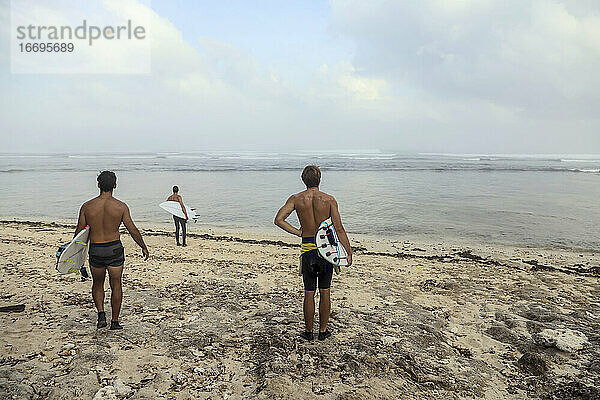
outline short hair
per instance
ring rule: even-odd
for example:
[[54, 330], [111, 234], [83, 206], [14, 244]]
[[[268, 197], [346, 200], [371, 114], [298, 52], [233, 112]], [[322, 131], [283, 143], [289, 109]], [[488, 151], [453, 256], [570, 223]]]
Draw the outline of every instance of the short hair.
[[309, 165], [304, 168], [301, 176], [303, 181], [308, 188], [314, 187], [318, 187], [320, 183], [321, 177], [321, 172], [318, 166], [314, 165]]
[[174, 185], [176, 186], [173, 186], [173, 189], [172, 189], [174, 193], [177, 193], [179, 190], [178, 186]]
[[103, 171], [98, 175], [97, 180], [99, 187], [102, 192], [108, 192], [112, 191], [115, 187], [117, 178], [114, 172], [110, 171]]

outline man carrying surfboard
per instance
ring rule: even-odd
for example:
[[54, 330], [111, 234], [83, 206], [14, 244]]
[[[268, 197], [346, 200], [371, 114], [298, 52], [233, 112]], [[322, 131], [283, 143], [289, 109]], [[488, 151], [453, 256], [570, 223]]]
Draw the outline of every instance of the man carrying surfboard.
[[[323, 340], [332, 335], [327, 329], [330, 313], [330, 286], [333, 273], [333, 265], [320, 256], [315, 243], [315, 236], [321, 223], [329, 218], [331, 218], [339, 240], [347, 253], [347, 265], [352, 265], [352, 250], [346, 233], [342, 224], [337, 202], [334, 197], [319, 190], [321, 171], [317, 166], [309, 165], [304, 168], [301, 177], [307, 189], [290, 197], [277, 213], [274, 223], [287, 232], [302, 238], [301, 271], [303, 278], [305, 293], [303, 307], [305, 330], [300, 336], [307, 340], [312, 340], [315, 308], [314, 297], [317, 285], [320, 292], [319, 315], [319, 332], [318, 339]], [[295, 210], [301, 226], [296, 228], [286, 221], [288, 216]]]
[[113, 197], [113, 191], [116, 186], [116, 175], [110, 171], [102, 171], [97, 178], [100, 195], [84, 203], [80, 210], [76, 234], [89, 225], [90, 229], [89, 262], [93, 279], [92, 294], [98, 313], [97, 328], [102, 328], [107, 326], [106, 316], [104, 310], [104, 282], [107, 268], [109, 273], [111, 292], [111, 306], [112, 314], [110, 330], [123, 329], [119, 322], [119, 317], [122, 300], [122, 283], [121, 278], [125, 259], [124, 254], [124, 249], [120, 240], [119, 226], [123, 223], [136, 243], [141, 247], [143, 255], [146, 261], [150, 255], [139, 231], [132, 220], [128, 206], [124, 203]]
[[[178, 194], [179, 190], [178, 186], [173, 186], [173, 194], [168, 197], [167, 201], [171, 201], [178, 202], [180, 205], [186, 219], [173, 215], [176, 230], [175, 232], [176, 242], [177, 246], [187, 246], [186, 241], [186, 223], [189, 218], [187, 212], [185, 205], [183, 203], [182, 197]], [[179, 228], [181, 225], [182, 237], [182, 244], [180, 244], [179, 239]]]

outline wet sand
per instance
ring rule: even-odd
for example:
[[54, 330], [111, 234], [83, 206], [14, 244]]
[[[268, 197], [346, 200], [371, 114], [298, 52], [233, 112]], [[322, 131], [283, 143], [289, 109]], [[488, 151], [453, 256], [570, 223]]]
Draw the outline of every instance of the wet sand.
[[[0, 312], [0, 398], [49, 399], [97, 398], [166, 399], [510, 399], [600, 399], [600, 253], [555, 249], [518, 248], [487, 245], [459, 246], [350, 238], [356, 247], [354, 265], [333, 278], [331, 329], [334, 335], [325, 341], [304, 342], [297, 335], [303, 330], [301, 278], [297, 275], [298, 241], [285, 235], [262, 238], [245, 233], [226, 235], [191, 233], [187, 248], [177, 247], [167, 231], [147, 226], [142, 229], [152, 257], [144, 263], [141, 253], [127, 234], [122, 237], [126, 252], [122, 331], [96, 330], [90, 280], [82, 283], [77, 275], [59, 275], [54, 268], [57, 245], [71, 240], [73, 227], [65, 223], [0, 221], [1, 306], [25, 304], [24, 312]], [[108, 281], [106, 311], [110, 314]]]

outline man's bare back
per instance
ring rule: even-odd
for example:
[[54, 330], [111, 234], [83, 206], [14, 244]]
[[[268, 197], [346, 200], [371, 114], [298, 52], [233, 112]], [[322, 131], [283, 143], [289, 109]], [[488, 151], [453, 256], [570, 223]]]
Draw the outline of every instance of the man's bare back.
[[183, 203], [182, 198], [178, 193], [174, 193], [168, 197], [167, 200], [167, 201], [171, 201], [178, 202], [181, 206], [183, 212], [186, 217], [185, 219], [187, 220], [189, 219], [187, 213], [187, 211], [184, 204]]
[[[349, 256], [348, 261], [350, 266], [352, 259], [352, 252], [348, 238], [344, 228], [342, 224], [337, 202], [334, 197], [326, 193], [319, 191], [318, 187], [312, 187], [291, 196], [277, 214], [274, 223], [289, 233], [302, 237], [314, 237], [321, 222], [331, 217], [333, 223], [340, 241], [346, 250]], [[294, 210], [296, 211], [301, 226], [299, 230], [290, 224], [285, 220]]]
[[124, 203], [113, 197], [113, 189], [116, 188], [116, 176], [111, 171], [103, 171], [98, 178], [98, 186], [100, 190], [100, 194], [96, 197], [84, 203], [80, 209], [77, 227], [76, 226], [75, 235], [88, 225], [90, 226], [90, 243], [95, 244], [109, 243], [120, 240], [120, 236], [119, 227], [122, 222], [136, 243], [142, 248], [143, 255], [147, 259], [149, 256], [148, 250], [139, 231], [132, 220], [128, 206]]
[[136, 243], [141, 247], [144, 257], [148, 259], [148, 251], [139, 231], [132, 220], [128, 206], [123, 202], [113, 197], [111, 192], [103, 192], [98, 196], [88, 201], [81, 206], [78, 223], [75, 234], [83, 229], [86, 225], [90, 225], [90, 242], [95, 244], [102, 243], [106, 243], [120, 240], [120, 233], [119, 228], [122, 222]]
[[167, 201], [171, 201], [180, 202], [181, 200], [181, 196], [177, 194], [173, 193], [175, 194], [170, 195], [167, 199]]
[[320, 223], [331, 216], [331, 212], [332, 206], [337, 209], [337, 204], [332, 196], [318, 190], [308, 189], [304, 191], [293, 195], [294, 206], [301, 225], [302, 236], [315, 236], [317, 230]]
[[120, 239], [119, 227], [129, 213], [128, 208], [126, 204], [111, 196], [107, 196], [103, 193], [97, 197], [84, 203], [80, 212], [80, 223], [85, 225], [82, 227], [78, 225], [77, 230], [81, 230], [86, 224], [90, 226], [90, 239], [91, 243], [103, 243], [115, 241]]

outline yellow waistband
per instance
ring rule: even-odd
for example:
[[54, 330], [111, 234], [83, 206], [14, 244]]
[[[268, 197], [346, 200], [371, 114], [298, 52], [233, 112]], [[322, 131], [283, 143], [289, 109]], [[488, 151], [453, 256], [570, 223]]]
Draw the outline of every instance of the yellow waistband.
[[309, 243], [302, 243], [301, 246], [301, 254], [305, 254], [304, 253], [312, 250], [316, 250], [317, 248], [316, 244], [308, 242]]
[[318, 249], [315, 243], [312, 243], [308, 242], [306, 243], [302, 243], [301, 246], [301, 251], [299, 263], [299, 275], [302, 275], [302, 255], [307, 252], [310, 251]]

